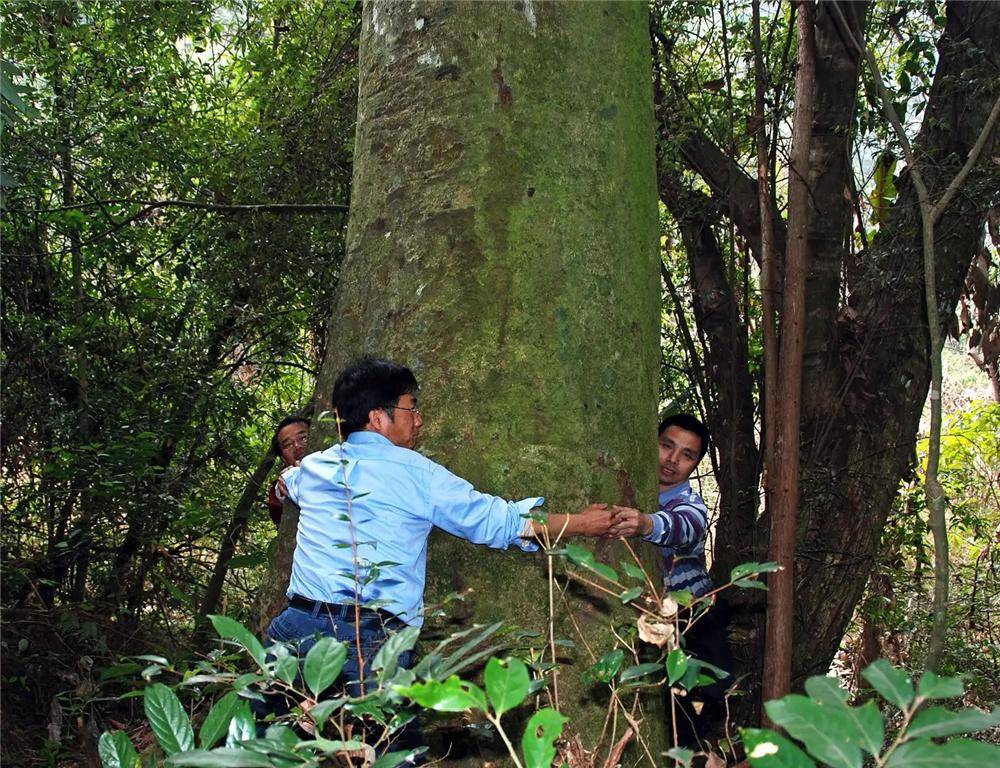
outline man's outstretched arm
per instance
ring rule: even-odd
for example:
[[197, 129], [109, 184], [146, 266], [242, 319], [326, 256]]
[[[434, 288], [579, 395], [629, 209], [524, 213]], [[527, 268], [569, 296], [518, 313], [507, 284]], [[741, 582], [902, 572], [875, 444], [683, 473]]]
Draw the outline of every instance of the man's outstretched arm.
[[535, 520], [531, 521], [532, 534], [537, 538], [544, 538], [546, 535], [553, 540], [564, 537], [581, 536], [599, 537], [608, 535], [612, 517], [612, 511], [607, 504], [601, 503], [592, 504], [575, 514], [565, 514], [555, 513], [549, 514], [545, 522]]

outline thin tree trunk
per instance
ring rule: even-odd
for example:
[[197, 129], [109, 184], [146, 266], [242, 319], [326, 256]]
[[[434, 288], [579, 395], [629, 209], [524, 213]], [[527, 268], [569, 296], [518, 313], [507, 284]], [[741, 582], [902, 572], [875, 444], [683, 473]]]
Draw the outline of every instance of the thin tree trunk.
[[770, 558], [783, 568], [769, 579], [767, 626], [765, 643], [763, 693], [764, 701], [785, 695], [790, 691], [794, 604], [795, 548], [799, 499], [799, 472], [802, 365], [805, 337], [805, 283], [808, 266], [808, 240], [810, 208], [808, 179], [814, 103], [815, 49], [813, 6], [809, 1], [798, 3], [797, 33], [798, 39], [798, 62], [789, 182], [789, 236], [786, 257], [780, 345], [779, 398], [782, 406], [779, 412], [769, 414], [776, 438], [777, 470], [774, 480], [770, 549]]
[[752, 0], [753, 46], [755, 78], [755, 119], [758, 124], [756, 135], [758, 204], [760, 220], [761, 300], [762, 310], [762, 333], [764, 372], [761, 389], [763, 393], [763, 447], [764, 465], [763, 482], [765, 506], [769, 508], [771, 504], [772, 473], [776, 472], [774, 422], [777, 414], [778, 344], [775, 290], [774, 216], [772, 206], [772, 196], [769, 186], [769, 161], [764, 100], [766, 79], [760, 35], [760, 0]]
[[235, 553], [239, 541], [243, 534], [255, 503], [260, 497], [261, 488], [276, 461], [276, 455], [273, 449], [269, 448], [248, 481], [236, 506], [229, 524], [221, 540], [219, 554], [208, 583], [198, 613], [198, 617], [204, 617], [215, 611], [224, 584], [230, 561]]

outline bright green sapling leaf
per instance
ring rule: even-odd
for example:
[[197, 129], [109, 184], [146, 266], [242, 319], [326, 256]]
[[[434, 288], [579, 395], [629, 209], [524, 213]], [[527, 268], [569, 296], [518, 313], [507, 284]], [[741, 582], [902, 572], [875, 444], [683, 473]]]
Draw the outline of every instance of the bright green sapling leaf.
[[765, 710], [773, 722], [782, 727], [794, 738], [803, 743], [811, 755], [835, 768], [861, 768], [862, 760], [860, 749], [852, 740], [851, 730], [844, 721], [830, 716], [830, 710], [803, 696], [794, 694], [765, 703]]
[[965, 733], [973, 733], [1000, 725], [1000, 707], [996, 707], [989, 713], [970, 708], [954, 711], [936, 705], [918, 713], [907, 730], [907, 736], [911, 738], [919, 738], [923, 737], [934, 738], [950, 736]]
[[606, 653], [593, 665], [584, 672], [585, 677], [599, 682], [608, 683], [611, 681], [621, 668], [625, 659], [624, 650], [617, 648]]
[[235, 640], [249, 652], [259, 666], [263, 667], [265, 663], [265, 652], [262, 644], [247, 628], [240, 623], [226, 616], [218, 615], [209, 615], [209, 619], [219, 636], [225, 639]]
[[163, 751], [169, 755], [194, 749], [194, 736], [192, 727], [183, 706], [173, 691], [164, 684], [155, 683], [145, 689], [144, 698], [145, 713], [152, 729]]
[[620, 675], [620, 682], [624, 683], [642, 678], [652, 674], [662, 672], [664, 666], [660, 663], [645, 663], [629, 667], [623, 670]]
[[392, 679], [398, 668], [398, 661], [401, 654], [412, 649], [416, 644], [420, 631], [420, 627], [408, 626], [400, 631], [390, 635], [378, 650], [372, 662], [372, 669], [380, 674], [380, 678], [384, 680]]
[[930, 671], [925, 671], [921, 677], [918, 684], [917, 693], [920, 697], [928, 699], [942, 699], [959, 697], [964, 694], [964, 686], [960, 677], [941, 677]]
[[202, 749], [210, 749], [228, 730], [229, 724], [237, 710], [241, 701], [236, 692], [230, 692], [214, 704], [199, 729], [199, 741]]
[[688, 667], [688, 657], [682, 649], [678, 648], [670, 652], [666, 660], [665, 665], [668, 676], [668, 684], [673, 685], [683, 677]]
[[912, 702], [915, 694], [909, 675], [905, 672], [892, 666], [886, 659], [878, 659], [861, 672], [865, 680], [884, 698], [901, 710], [905, 710]]
[[544, 708], [535, 713], [528, 722], [522, 738], [522, 748], [525, 768], [550, 768], [555, 757], [556, 753], [555, 741], [560, 737], [564, 726], [568, 719], [556, 711], [550, 708]]
[[983, 768], [1000, 765], [1000, 746], [970, 739], [953, 739], [943, 744], [936, 744], [929, 739], [918, 739], [901, 744], [892, 754], [886, 764], [886, 768]]
[[117, 730], [103, 733], [98, 744], [98, 751], [104, 768], [135, 768], [139, 761], [138, 755], [131, 741], [126, 733]]
[[250, 750], [223, 747], [212, 750], [194, 750], [177, 754], [167, 758], [166, 765], [171, 766], [190, 766], [194, 768], [275, 768], [275, 763], [266, 755]]
[[254, 739], [256, 735], [256, 721], [246, 700], [241, 699], [240, 704], [236, 709], [229, 723], [226, 740], [226, 747], [238, 747], [241, 743]]
[[822, 704], [837, 707], [847, 704], [848, 692], [840, 686], [839, 682], [836, 678], [829, 676], [814, 676], [807, 679], [805, 686], [805, 690], [810, 697]]
[[303, 667], [303, 676], [306, 684], [316, 698], [331, 685], [340, 675], [347, 657], [347, 646], [331, 637], [327, 636], [320, 638], [308, 652]]
[[501, 661], [494, 657], [488, 661], [484, 674], [484, 681], [489, 701], [498, 717], [521, 704], [528, 695], [530, 684], [530, 676], [526, 666], [521, 660], [512, 657]]
[[745, 748], [750, 763], [753, 768], [815, 768], [815, 762], [796, 745], [784, 737], [768, 729], [756, 729], [746, 728], [741, 730]]
[[462, 680], [456, 676], [451, 676], [445, 682], [434, 680], [405, 687], [396, 688], [399, 693], [410, 698], [422, 707], [445, 712], [457, 712], [475, 709], [487, 711], [486, 697], [483, 691], [472, 683]]

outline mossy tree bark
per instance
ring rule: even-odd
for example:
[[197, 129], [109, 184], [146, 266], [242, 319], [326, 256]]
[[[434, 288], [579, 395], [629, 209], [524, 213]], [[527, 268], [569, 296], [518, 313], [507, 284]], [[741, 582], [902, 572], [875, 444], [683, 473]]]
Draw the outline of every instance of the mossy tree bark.
[[[329, 347], [317, 388], [318, 411], [328, 408], [332, 381], [345, 364], [362, 354], [377, 354], [408, 364], [418, 376], [425, 419], [422, 451], [486, 491], [512, 498], [544, 494], [549, 512], [577, 511], [590, 501], [627, 502], [650, 510], [655, 503], [659, 301], [657, 200], [647, 10], [643, 3], [529, 3], [368, 3], [364, 10], [360, 57], [360, 92], [348, 250], [330, 327]], [[526, 629], [546, 631], [549, 619], [546, 558], [514, 552], [494, 552], [440, 534], [430, 544], [428, 602], [457, 590], [470, 590], [463, 622], [503, 620]], [[570, 589], [567, 595], [581, 638], [557, 595], [556, 635], [576, 641], [560, 680], [560, 707], [587, 744], [601, 732], [607, 702], [590, 697], [579, 676], [591, 662], [586, 645], [599, 654], [611, 648], [614, 607]], [[614, 563], [626, 554], [620, 544], [597, 543], [599, 558]], [[648, 718], [657, 755], [661, 717]]]

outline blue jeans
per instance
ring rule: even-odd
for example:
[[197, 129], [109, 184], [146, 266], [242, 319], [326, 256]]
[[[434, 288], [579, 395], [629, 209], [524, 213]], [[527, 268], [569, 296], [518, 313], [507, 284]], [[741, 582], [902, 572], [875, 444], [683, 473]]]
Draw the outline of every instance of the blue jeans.
[[[317, 636], [330, 636], [346, 644], [348, 651], [341, 676], [325, 697], [335, 696], [337, 685], [343, 686], [347, 694], [356, 697], [376, 688], [374, 680], [362, 681], [358, 661], [358, 638], [360, 634], [360, 648], [366, 676], [370, 678], [370, 665], [376, 654], [391, 632], [400, 630], [404, 625], [400, 620], [370, 611], [362, 611], [360, 624], [356, 626], [353, 615], [347, 618], [327, 614], [319, 605], [312, 612], [289, 606], [273, 620], [268, 629], [268, 635], [271, 642], [283, 642], [291, 644], [293, 651], [303, 660], [315, 643]], [[404, 668], [411, 668], [413, 661], [413, 651], [407, 651], [399, 656], [399, 665]]]
[[[302, 662], [319, 636], [330, 636], [346, 644], [347, 655], [342, 672], [337, 681], [320, 696], [320, 700], [334, 697], [343, 693], [356, 697], [376, 688], [378, 683], [372, 678], [370, 666], [377, 652], [390, 635], [406, 626], [399, 619], [368, 610], [362, 611], [360, 623], [355, 625], [353, 610], [349, 611], [348, 619], [326, 612], [320, 604], [311, 611], [289, 606], [270, 623], [267, 636], [271, 642], [285, 642]], [[260, 731], [266, 730], [262, 720], [269, 713], [279, 716], [290, 712], [290, 703], [284, 695], [269, 695], [266, 702], [251, 701], [252, 708], [257, 716]], [[416, 748], [422, 744], [422, 734], [415, 720], [402, 729], [389, 746], [392, 751]], [[398, 664], [403, 668], [410, 668], [414, 661], [414, 651], [407, 651], [399, 655]], [[361, 679], [358, 661], [358, 636], [366, 679]], [[301, 676], [296, 685], [302, 686]]]

